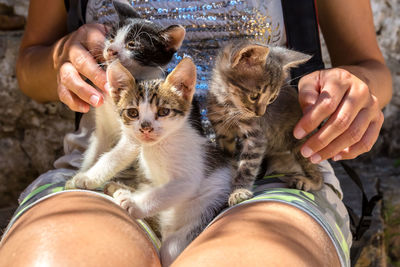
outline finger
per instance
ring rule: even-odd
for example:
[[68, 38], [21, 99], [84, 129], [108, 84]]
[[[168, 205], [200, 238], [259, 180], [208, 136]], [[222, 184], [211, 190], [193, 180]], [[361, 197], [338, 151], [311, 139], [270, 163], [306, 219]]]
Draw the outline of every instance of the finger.
[[105, 92], [104, 86], [107, 81], [106, 78], [106, 74], [104, 70], [97, 63], [93, 57], [81, 44], [75, 44], [71, 46], [69, 58], [71, 62], [78, 72], [83, 75], [99, 88]]
[[353, 159], [359, 155], [366, 152], [370, 151], [373, 146], [378, 138], [383, 122], [383, 115], [384, 114], [380, 113], [379, 118], [375, 121], [372, 122], [369, 126], [367, 130], [359, 142], [345, 149], [335, 156], [334, 155], [334, 160], [351, 159]]
[[362, 109], [358, 114], [348, 129], [331, 142], [325, 147], [322, 150], [318, 151], [310, 157], [311, 162], [315, 163], [319, 163], [321, 161], [326, 159], [331, 158], [336, 155], [344, 149], [353, 145], [360, 141], [363, 136], [367, 130], [369, 126], [372, 119], [371, 109]]
[[319, 71], [317, 71], [305, 76], [300, 79], [298, 87], [299, 95], [299, 102], [301, 107], [303, 111], [303, 113], [306, 113], [306, 110], [311, 106], [315, 104], [318, 98], [320, 90]]
[[93, 87], [85, 82], [81, 77], [78, 72], [75, 68], [71, 63], [67, 62], [62, 65], [60, 69], [60, 83], [77, 95], [80, 99], [90, 104], [95, 107], [100, 106], [103, 102], [103, 97], [100, 92], [99, 92]]
[[63, 84], [59, 83], [58, 88], [57, 88], [60, 101], [67, 105], [71, 110], [84, 113], [88, 112], [90, 108], [88, 104], [83, 101], [73, 93], [66, 88]]
[[98, 62], [104, 62], [103, 53], [104, 46], [105, 42], [105, 37], [107, 33], [108, 30], [105, 25], [99, 24], [90, 24], [85, 27], [85, 38], [80, 38], [80, 40], [84, 40], [86, 41], [81, 41], [82, 45], [86, 48], [95, 59]]
[[[336, 110], [318, 131], [309, 138], [303, 146], [302, 153], [304, 157], [308, 157], [312, 154], [317, 153], [323, 149], [327, 146], [335, 139], [339, 136], [343, 134], [350, 126], [360, 111], [365, 102], [362, 98], [366, 98], [359, 94], [359, 90], [348, 90]], [[371, 111], [371, 108], [368, 108], [364, 113], [366, 119], [368, 119], [367, 126], [372, 116], [368, 111]], [[348, 142], [352, 140], [349, 139]]]
[[307, 113], [305, 113], [296, 126], [294, 130], [295, 137], [299, 139], [303, 138], [308, 134], [315, 130], [323, 121], [335, 112], [341, 101], [344, 95], [350, 87], [347, 83], [342, 83], [334, 78], [328, 78], [322, 86], [320, 94], [316, 102], [310, 109]]

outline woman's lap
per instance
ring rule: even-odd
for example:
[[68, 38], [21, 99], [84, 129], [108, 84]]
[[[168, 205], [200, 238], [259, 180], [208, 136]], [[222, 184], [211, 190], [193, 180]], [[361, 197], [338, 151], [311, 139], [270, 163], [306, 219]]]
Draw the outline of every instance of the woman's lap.
[[[348, 265], [349, 252], [349, 248], [351, 244], [351, 236], [349, 228], [349, 220], [347, 212], [340, 198], [341, 189], [337, 187], [334, 180], [335, 186], [329, 185], [325, 185], [321, 191], [312, 194], [297, 190], [284, 188], [275, 188], [265, 189], [266, 185], [262, 183], [255, 188], [255, 194], [257, 194], [255, 198], [233, 208], [233, 210], [242, 210], [247, 208], [244, 206], [250, 206], [257, 202], [270, 203], [265, 205], [269, 206], [272, 202], [286, 204], [280, 208], [291, 206], [307, 214], [323, 229], [331, 241], [339, 256], [343, 266]], [[41, 176], [39, 180], [24, 193], [25, 199], [25, 203], [15, 212], [20, 215], [28, 209], [26, 207], [30, 205], [39, 198], [55, 192], [63, 190], [63, 185], [70, 174], [72, 175], [75, 171], [65, 169], [63, 170], [55, 170]], [[156, 247], [158, 241], [151, 235], [151, 231], [147, 231], [149, 238]], [[36, 197], [32, 192], [36, 189], [44, 188], [41, 193], [36, 193]], [[50, 176], [54, 177], [54, 185], [47, 187], [47, 185], [51, 180]], [[214, 221], [210, 225], [204, 232], [206, 233], [213, 227]], [[224, 217], [232, 211], [228, 211], [218, 217]], [[238, 229], [237, 234], [243, 233], [243, 229]], [[328, 168], [328, 172], [331, 172], [334, 177], [333, 170]], [[296, 220], [293, 220], [293, 226], [296, 226]], [[144, 223], [142, 227], [148, 228]], [[311, 240], [306, 240], [303, 242], [311, 242]]]

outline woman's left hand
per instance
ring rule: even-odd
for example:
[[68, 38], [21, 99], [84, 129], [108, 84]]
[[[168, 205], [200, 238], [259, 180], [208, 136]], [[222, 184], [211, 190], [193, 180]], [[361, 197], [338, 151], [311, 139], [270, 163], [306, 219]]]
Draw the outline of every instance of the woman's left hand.
[[352, 159], [365, 152], [369, 151], [376, 141], [383, 123], [384, 117], [377, 99], [365, 83], [347, 70], [340, 68], [329, 69], [317, 71], [303, 77], [299, 83], [299, 101], [303, 111], [303, 116], [294, 129], [294, 136], [299, 139], [303, 138], [315, 130], [324, 121], [326, 121], [321, 128], [311, 135], [301, 148], [301, 152], [304, 157], [310, 158], [311, 162], [316, 163], [326, 159], [332, 158], [333, 160]]

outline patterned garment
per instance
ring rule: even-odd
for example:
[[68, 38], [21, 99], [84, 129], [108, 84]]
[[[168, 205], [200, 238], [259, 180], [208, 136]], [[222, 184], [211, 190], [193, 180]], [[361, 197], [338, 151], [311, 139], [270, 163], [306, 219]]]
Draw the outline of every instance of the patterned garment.
[[[207, 0], [202, 1], [186, 0], [119, 0], [128, 2], [145, 18], [155, 20], [164, 25], [179, 24], [185, 26], [187, 33], [183, 46], [175, 56], [172, 63], [167, 67], [170, 72], [185, 55], [193, 58], [196, 64], [198, 73], [197, 96], [201, 99], [207, 91], [212, 67], [218, 50], [228, 40], [244, 38], [252, 38], [271, 45], [285, 45], [286, 39], [280, 0], [232, 0], [214, 2]], [[311, 216], [325, 229], [335, 246], [343, 266], [350, 266], [349, 254], [352, 238], [350, 230], [348, 213], [342, 201], [342, 191], [338, 180], [328, 162], [322, 162], [320, 166], [323, 173], [325, 184], [322, 190], [315, 193], [308, 193], [293, 189], [287, 189], [285, 184], [279, 180], [267, 178], [256, 181], [254, 189], [255, 197], [239, 205], [255, 201], [274, 201], [283, 202], [299, 208]], [[84, 115], [81, 120], [79, 130], [73, 133], [67, 134], [64, 140], [64, 149], [65, 155], [54, 163], [55, 169], [41, 175], [22, 193], [19, 199], [20, 207], [16, 212], [7, 229], [29, 208], [39, 202], [54, 195], [67, 192], [63, 190], [65, 181], [74, 175], [80, 166], [83, 152], [87, 147], [88, 141], [94, 127], [92, 116]], [[110, 0], [89, 0], [86, 15], [87, 22], [108, 23], [117, 19], [116, 15]], [[157, 248], [160, 244], [151, 229], [140, 220], [140, 223]], [[208, 128], [205, 109], [203, 110], [204, 120], [204, 126]], [[106, 195], [94, 192], [109, 199]]]

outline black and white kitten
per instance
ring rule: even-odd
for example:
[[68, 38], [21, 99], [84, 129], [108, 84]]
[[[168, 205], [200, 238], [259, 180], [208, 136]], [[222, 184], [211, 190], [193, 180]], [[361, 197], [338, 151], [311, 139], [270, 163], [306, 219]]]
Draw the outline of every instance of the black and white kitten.
[[184, 58], [170, 74], [165, 79], [157, 79], [137, 82], [123, 66], [116, 61], [109, 67], [108, 71], [113, 81], [112, 86], [113, 94], [119, 115], [123, 124], [121, 138], [126, 140], [131, 150], [138, 148], [139, 170], [151, 184], [133, 192], [115, 183], [109, 183], [104, 190], [113, 196], [121, 206], [129, 212], [131, 216], [138, 219], [147, 218], [158, 214], [161, 228], [162, 243], [161, 250], [161, 258], [163, 266], [169, 266], [180, 253], [206, 226], [226, 205], [231, 189], [231, 178], [232, 174], [231, 165], [214, 146], [191, 123], [190, 116], [196, 80], [196, 67], [189, 58]]
[[163, 73], [163, 69], [170, 61], [173, 55], [180, 47], [183, 41], [185, 34], [185, 29], [179, 25], [172, 25], [168, 27], [163, 27], [149, 20], [141, 18], [139, 14], [130, 5], [116, 1], [112, 1], [119, 18], [119, 23], [113, 24], [107, 35], [103, 52], [103, 56], [107, 62], [111, 62], [116, 58], [134, 75], [136, 79], [149, 79], [161, 77]]
[[[157, 78], [163, 76], [163, 69], [172, 58], [173, 54], [179, 49], [185, 36], [185, 29], [179, 25], [174, 25], [164, 28], [150, 21], [140, 18], [131, 6], [117, 1], [112, 1], [119, 18], [119, 23], [113, 26], [106, 39], [103, 55], [108, 65], [117, 59], [138, 79]], [[121, 122], [115, 108], [115, 104], [110, 95], [105, 95], [105, 100], [103, 105], [95, 109], [95, 130], [91, 138], [88, 148], [85, 152], [83, 162], [79, 171], [66, 185], [66, 189], [75, 188], [94, 189], [102, 185], [116, 174], [130, 165], [135, 159], [134, 147], [128, 147], [121, 138]], [[108, 83], [110, 77], [107, 75]]]
[[218, 145], [229, 155], [236, 158], [236, 174], [233, 178], [232, 183], [233, 192], [229, 199], [229, 205], [233, 205], [252, 197], [251, 188], [258, 173], [262, 162], [265, 157], [268, 163], [268, 173], [285, 174], [281, 179], [293, 186], [305, 190], [317, 190], [321, 188], [323, 180], [317, 165], [313, 164], [302, 156], [299, 150], [304, 140], [296, 140], [293, 135], [294, 127], [303, 114], [299, 104], [296, 89], [284, 84], [290, 68], [305, 62], [310, 59], [309, 55], [279, 47], [270, 47], [248, 41], [227, 45], [222, 51], [217, 59], [210, 87], [208, 98], [208, 106], [209, 118], [215, 130]]

